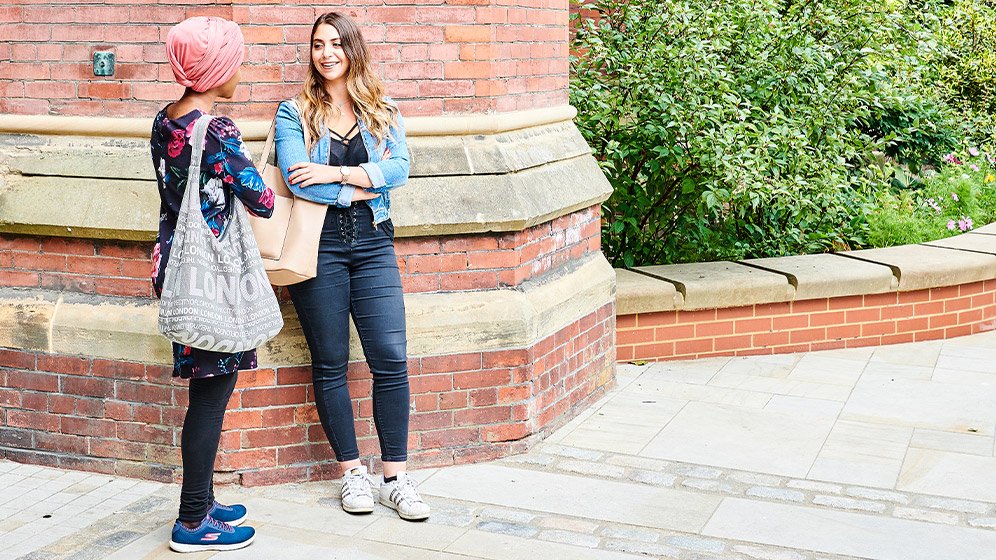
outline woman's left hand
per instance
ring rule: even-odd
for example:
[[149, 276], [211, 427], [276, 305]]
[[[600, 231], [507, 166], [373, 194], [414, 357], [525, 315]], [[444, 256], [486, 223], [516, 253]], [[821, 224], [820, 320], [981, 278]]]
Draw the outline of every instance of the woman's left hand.
[[326, 165], [310, 162], [303, 162], [292, 165], [288, 169], [289, 172], [288, 179], [291, 184], [298, 186], [302, 188], [317, 184], [331, 183], [336, 181], [340, 178], [334, 168]]

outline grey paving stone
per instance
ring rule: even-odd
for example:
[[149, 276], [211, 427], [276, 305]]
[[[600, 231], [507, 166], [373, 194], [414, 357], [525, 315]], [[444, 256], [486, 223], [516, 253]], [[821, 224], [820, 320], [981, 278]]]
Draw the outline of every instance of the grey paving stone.
[[966, 513], [984, 514], [990, 510], [989, 504], [977, 502], [947, 498], [927, 496], [920, 496], [915, 499], [915, 503], [922, 506], [935, 509], [941, 509]]
[[993, 518], [975, 518], [969, 520], [969, 525], [976, 527], [992, 529], [996, 529], [996, 518]]
[[562, 460], [557, 465], [558, 469], [585, 475], [606, 477], [613, 478], [621, 478], [625, 473], [625, 469], [619, 466], [605, 464], [586, 461], [570, 460]]
[[718, 540], [689, 535], [680, 535], [669, 537], [666, 542], [670, 545], [683, 549], [702, 552], [717, 553], [723, 552], [726, 548], [724, 543]]
[[886, 505], [881, 503], [871, 501], [854, 499], [838, 496], [817, 495], [813, 500], [813, 504], [824, 505], [835, 508], [865, 511], [880, 513], [886, 509]]
[[643, 470], [633, 470], [630, 475], [630, 479], [639, 482], [656, 486], [669, 487], [673, 486], [677, 480], [677, 476], [672, 474]]
[[433, 511], [431, 515], [431, 523], [445, 525], [456, 527], [465, 527], [471, 525], [477, 518], [472, 515]]
[[893, 511], [893, 515], [898, 518], [922, 521], [933, 523], [938, 523], [956, 525], [959, 521], [959, 516], [953, 513], [941, 512], [908, 507], [896, 506]]
[[746, 494], [749, 496], [767, 499], [771, 499], [794, 502], [805, 502], [805, 495], [802, 491], [788, 489], [776, 488], [772, 488], [764, 486], [755, 486], [747, 490]]
[[782, 483], [784, 479], [775, 476], [763, 474], [744, 472], [735, 472], [730, 474], [726, 477], [731, 480], [747, 484], [763, 486], [778, 486]]
[[522, 524], [499, 521], [482, 521], [475, 526], [481, 530], [489, 532], [519, 537], [530, 538], [537, 534], [540, 531], [534, 527]]
[[564, 446], [553, 444], [545, 444], [540, 449], [541, 452], [560, 456], [591, 461], [598, 461], [603, 457], [602, 453], [591, 450]]
[[607, 538], [632, 540], [649, 543], [653, 543], [658, 542], [660, 535], [656, 532], [637, 528], [617, 527], [606, 527], [600, 533]]
[[654, 471], [662, 471], [674, 465], [667, 461], [642, 457], [626, 455], [613, 455], [608, 457], [605, 461], [607, 463], [621, 466]]
[[807, 560], [807, 556], [796, 552], [782, 549], [775, 549], [746, 545], [734, 545], [733, 550], [750, 558], [758, 560]]
[[629, 553], [660, 557], [665, 557], [678, 558], [681, 554], [681, 550], [671, 546], [655, 543], [650, 543], [611, 539], [604, 542], [604, 546], [606, 549]]
[[600, 539], [589, 534], [558, 530], [544, 530], [539, 533], [537, 538], [543, 540], [593, 548], [599, 547]]
[[793, 488], [808, 491], [812, 491], [831, 494], [840, 494], [843, 490], [843, 486], [839, 485], [821, 482], [804, 480], [790, 480], [786, 485], [791, 488]]
[[721, 470], [709, 467], [682, 465], [675, 470], [677, 472], [686, 476], [705, 479], [717, 479], [724, 473]]
[[889, 491], [857, 487], [850, 487], [846, 489], [845, 494], [854, 497], [875, 500], [887, 501], [899, 504], [910, 504], [910, 498], [908, 495]]
[[559, 530], [592, 534], [598, 529], [599, 524], [590, 521], [578, 519], [559, 517], [552, 516], [540, 519], [537, 524], [541, 527]]
[[492, 507], [485, 507], [479, 513], [479, 517], [495, 520], [505, 521], [510, 523], [523, 524], [528, 524], [535, 519], [535, 515], [527, 512], [509, 509]]
[[721, 492], [731, 494], [739, 494], [740, 492], [730, 484], [714, 480], [694, 479], [687, 479], [682, 482], [682, 486], [702, 490], [713, 492]]
[[499, 462], [509, 463], [528, 464], [540, 466], [548, 466], [552, 464], [556, 461], [555, 457], [549, 455], [538, 453], [528, 453], [528, 454], [512, 456], [503, 459]]

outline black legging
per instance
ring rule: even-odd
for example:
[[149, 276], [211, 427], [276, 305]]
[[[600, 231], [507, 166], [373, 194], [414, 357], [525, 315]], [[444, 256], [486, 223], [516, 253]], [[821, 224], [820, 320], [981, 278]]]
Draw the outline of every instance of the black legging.
[[180, 522], [199, 523], [207, 514], [214, 502], [213, 487], [213, 471], [221, 434], [225, 411], [237, 380], [237, 373], [189, 380], [189, 403], [184, 422], [181, 439], [181, 451], [183, 467], [183, 477], [180, 499], [179, 517]]

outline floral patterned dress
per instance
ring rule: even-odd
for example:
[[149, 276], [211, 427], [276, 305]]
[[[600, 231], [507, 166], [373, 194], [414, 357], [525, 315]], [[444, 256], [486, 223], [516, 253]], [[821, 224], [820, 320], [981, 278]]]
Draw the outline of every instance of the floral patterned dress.
[[[216, 236], [220, 236], [230, 215], [232, 197], [237, 196], [251, 213], [268, 218], [272, 213], [274, 194], [266, 186], [254, 165], [238, 129], [229, 118], [215, 117], [208, 128], [201, 167], [200, 196], [202, 214]], [[191, 157], [190, 135], [201, 111], [195, 110], [176, 119], [169, 119], [164, 107], [155, 117], [151, 137], [151, 153], [157, 179], [161, 205], [158, 236], [152, 254], [152, 281], [156, 296], [160, 297], [176, 225], [185, 190]], [[256, 367], [256, 350], [231, 354], [205, 351], [173, 343], [174, 377], [200, 378], [226, 374]]]

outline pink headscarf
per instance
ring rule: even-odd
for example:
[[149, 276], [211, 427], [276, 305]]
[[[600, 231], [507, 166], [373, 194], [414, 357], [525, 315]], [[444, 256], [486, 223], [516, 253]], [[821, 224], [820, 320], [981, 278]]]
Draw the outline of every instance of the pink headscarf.
[[173, 27], [169, 32], [166, 39], [167, 55], [177, 82], [198, 92], [203, 92], [226, 83], [237, 71], [244, 59], [244, 38], [237, 24], [231, 21], [217, 17], [191, 17]]

